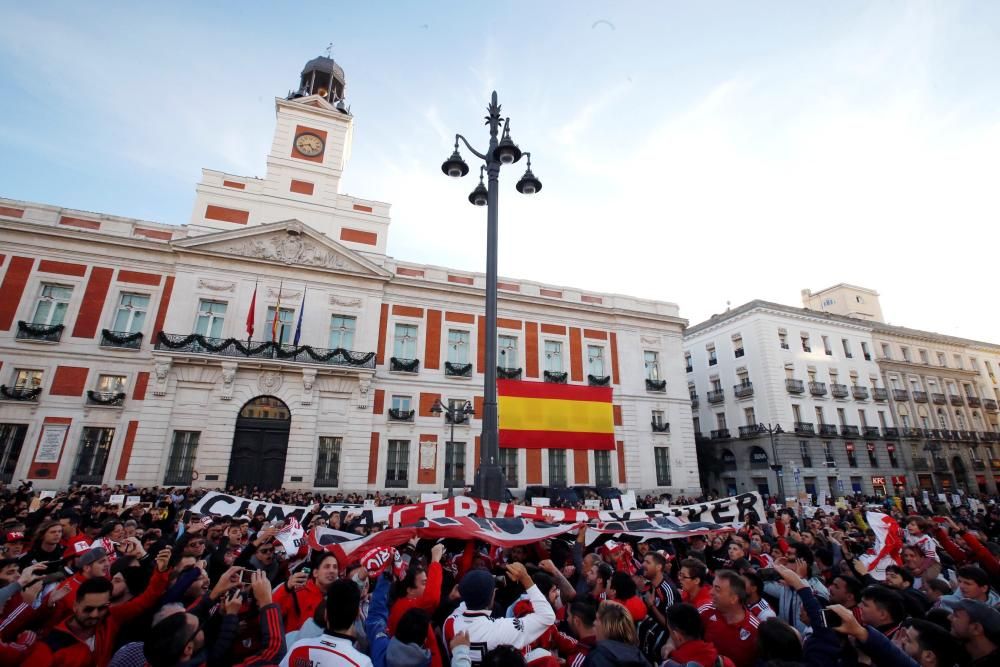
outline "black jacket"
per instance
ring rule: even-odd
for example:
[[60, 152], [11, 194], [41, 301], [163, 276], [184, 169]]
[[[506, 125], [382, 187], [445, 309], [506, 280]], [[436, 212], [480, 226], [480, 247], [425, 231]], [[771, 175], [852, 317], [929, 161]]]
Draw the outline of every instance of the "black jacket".
[[583, 667], [650, 667], [650, 664], [640, 651], [639, 647], [612, 640], [598, 641], [594, 648], [589, 652], [583, 663]]

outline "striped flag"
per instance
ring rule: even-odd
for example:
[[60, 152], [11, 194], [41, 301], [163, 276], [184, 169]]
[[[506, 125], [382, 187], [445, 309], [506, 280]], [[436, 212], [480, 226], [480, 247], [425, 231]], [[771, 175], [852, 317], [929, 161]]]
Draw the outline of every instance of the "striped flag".
[[540, 449], [544, 448], [593, 450], [615, 450], [612, 388], [507, 380], [498, 380], [499, 446], [506, 448]]

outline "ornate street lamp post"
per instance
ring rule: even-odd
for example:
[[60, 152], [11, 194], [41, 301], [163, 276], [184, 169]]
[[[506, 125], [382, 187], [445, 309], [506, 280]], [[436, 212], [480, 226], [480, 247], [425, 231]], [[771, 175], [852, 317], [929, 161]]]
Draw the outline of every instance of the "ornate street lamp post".
[[[496, 381], [497, 361], [497, 259], [498, 225], [498, 179], [501, 166], [514, 164], [523, 156], [527, 158], [527, 169], [516, 185], [516, 189], [524, 195], [534, 194], [541, 190], [542, 184], [530, 170], [530, 153], [523, 153], [511, 139], [509, 131], [509, 118], [501, 118], [497, 94], [494, 90], [485, 120], [490, 129], [489, 146], [485, 154], [478, 151], [460, 134], [456, 134], [454, 152], [442, 165], [442, 171], [450, 177], [461, 178], [470, 171], [459, 151], [459, 139], [463, 142], [468, 150], [483, 161], [480, 171], [480, 181], [468, 199], [474, 205], [487, 207], [486, 327], [485, 373], [480, 462], [475, 484], [476, 494], [481, 498], [499, 501], [504, 498], [505, 482], [499, 458]], [[489, 185], [483, 183], [484, 171]]]
[[[450, 405], [446, 407], [437, 399], [430, 410], [434, 414], [446, 414], [446, 420], [451, 424], [450, 453], [446, 462], [446, 469], [451, 474], [446, 474], [446, 483], [448, 487], [447, 497], [452, 498], [455, 474], [455, 463], [454, 459], [455, 447], [455, 423], [463, 423], [475, 413], [472, 405], [468, 400], [462, 405]], [[464, 477], [461, 484], [464, 488]]]
[[771, 470], [775, 471], [779, 495], [779, 507], [785, 502], [785, 495], [783, 483], [783, 466], [778, 459], [776, 451], [775, 436], [784, 433], [782, 427], [778, 424], [773, 425], [769, 423], [765, 425], [766, 424], [760, 423], [757, 429], [759, 433], [767, 433], [770, 438], [770, 442], [772, 453], [772, 461]]

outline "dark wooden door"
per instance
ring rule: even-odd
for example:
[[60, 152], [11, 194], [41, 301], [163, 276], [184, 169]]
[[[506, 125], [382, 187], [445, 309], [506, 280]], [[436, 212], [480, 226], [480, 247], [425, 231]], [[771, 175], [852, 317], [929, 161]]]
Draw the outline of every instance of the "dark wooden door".
[[262, 420], [239, 418], [236, 427], [227, 484], [238, 487], [242, 486], [257, 487], [263, 490], [279, 489], [282, 485], [288, 443], [289, 427], [288, 422], [276, 422], [276, 420]]

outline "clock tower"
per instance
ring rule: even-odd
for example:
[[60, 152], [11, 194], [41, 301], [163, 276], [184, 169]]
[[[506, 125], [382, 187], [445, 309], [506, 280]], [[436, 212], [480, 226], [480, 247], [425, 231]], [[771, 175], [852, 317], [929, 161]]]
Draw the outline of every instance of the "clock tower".
[[275, 99], [276, 125], [264, 179], [247, 177], [204, 169], [190, 224], [192, 235], [232, 230], [234, 226], [259, 224], [296, 219], [333, 238], [356, 246], [359, 251], [384, 255], [389, 205], [351, 197], [340, 192], [340, 182], [350, 156], [354, 119], [345, 98], [346, 80], [344, 69], [328, 56], [321, 56], [308, 61], [300, 74], [297, 88], [283, 97]]

